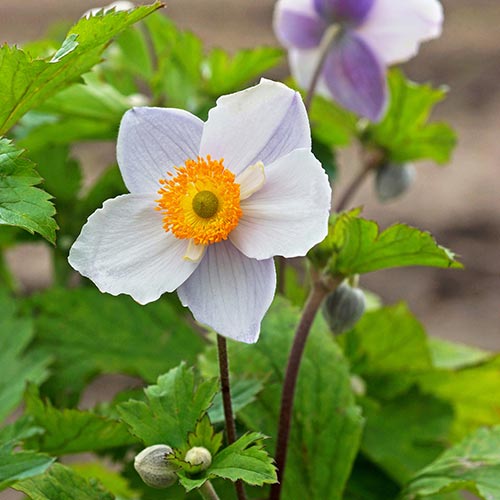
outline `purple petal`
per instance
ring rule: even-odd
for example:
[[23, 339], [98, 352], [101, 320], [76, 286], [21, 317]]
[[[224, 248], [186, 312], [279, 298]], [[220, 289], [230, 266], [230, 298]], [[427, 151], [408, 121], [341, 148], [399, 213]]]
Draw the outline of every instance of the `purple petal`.
[[260, 324], [273, 299], [276, 285], [276, 277], [273, 259], [257, 260], [248, 258], [241, 253], [227, 240], [210, 246], [197, 269], [183, 285], [177, 289], [181, 302], [191, 310], [196, 320], [211, 327], [219, 334], [242, 342], [253, 343], [257, 341], [260, 331]]
[[312, 16], [306, 13], [285, 9], [277, 9], [274, 20], [274, 27], [276, 35], [282, 44], [287, 47], [294, 47], [304, 49], [314, 48], [320, 44], [326, 25], [319, 16]]
[[314, 0], [314, 6], [319, 15], [333, 22], [347, 23], [355, 26], [360, 24], [365, 20], [373, 6], [375, 0]]
[[169, 171], [173, 171], [173, 167], [184, 164], [186, 159], [194, 159], [198, 156], [203, 127], [203, 122], [197, 117], [186, 111], [177, 109], [146, 107], [138, 107], [125, 112], [121, 122], [117, 142], [117, 159], [123, 179], [128, 190], [132, 193], [140, 194], [145, 193], [156, 193], [159, 188], [159, 179], [164, 178]]
[[385, 68], [367, 44], [352, 32], [348, 33], [338, 40], [332, 49], [325, 62], [323, 74], [326, 84], [332, 95], [341, 105], [373, 121], [378, 121], [384, 113], [387, 102], [387, 87], [385, 73]]

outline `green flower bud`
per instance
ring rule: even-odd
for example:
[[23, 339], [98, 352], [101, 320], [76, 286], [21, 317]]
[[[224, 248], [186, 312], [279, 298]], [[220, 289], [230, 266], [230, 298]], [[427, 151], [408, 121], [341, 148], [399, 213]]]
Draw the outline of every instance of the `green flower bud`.
[[358, 288], [354, 288], [344, 282], [332, 293], [328, 295], [323, 305], [322, 312], [332, 332], [339, 334], [352, 328], [363, 315], [365, 308], [365, 297], [363, 292]]
[[409, 163], [401, 164], [391, 163], [387, 163], [380, 167], [377, 171], [375, 180], [376, 190], [379, 200], [383, 202], [393, 199], [401, 195], [409, 189], [416, 176], [416, 172], [414, 166]]
[[175, 472], [168, 463], [167, 456], [173, 452], [172, 447], [162, 444], [150, 446], [143, 450], [135, 457], [134, 466], [144, 483], [151, 487], [160, 489], [172, 486], [177, 480], [177, 476]]
[[202, 471], [208, 469], [212, 462], [212, 457], [210, 451], [203, 447], [194, 447], [187, 451], [185, 458], [185, 461], [191, 464], [191, 465], [199, 467], [199, 470]]

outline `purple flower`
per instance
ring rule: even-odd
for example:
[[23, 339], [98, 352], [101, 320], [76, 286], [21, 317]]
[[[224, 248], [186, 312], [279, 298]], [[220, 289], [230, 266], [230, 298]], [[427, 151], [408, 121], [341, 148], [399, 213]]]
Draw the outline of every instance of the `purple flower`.
[[379, 120], [383, 115], [387, 102], [386, 66], [405, 61], [416, 55], [420, 42], [440, 36], [443, 18], [442, 7], [438, 0], [278, 0], [274, 20], [275, 32], [281, 43], [289, 49], [289, 57], [292, 73], [302, 87], [308, 88], [321, 56], [321, 43], [327, 30], [336, 29], [336, 34], [324, 62], [317, 89], [320, 94], [330, 95], [343, 106], [374, 121]]

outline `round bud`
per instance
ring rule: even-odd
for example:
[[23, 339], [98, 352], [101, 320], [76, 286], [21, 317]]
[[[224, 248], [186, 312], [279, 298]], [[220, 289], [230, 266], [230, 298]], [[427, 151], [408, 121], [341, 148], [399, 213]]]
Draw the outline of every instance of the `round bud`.
[[212, 462], [212, 457], [210, 451], [203, 447], [193, 447], [186, 453], [185, 460], [187, 462], [194, 466], [199, 466], [201, 472], [202, 471], [208, 469]]
[[172, 453], [172, 449], [169, 445], [160, 444], [158, 445], [150, 446], [143, 450], [135, 457], [134, 466], [144, 483], [151, 487], [161, 489], [171, 487], [177, 480], [177, 476], [175, 472], [169, 465], [167, 461], [167, 456]]
[[400, 164], [392, 163], [386, 163], [377, 170], [375, 181], [376, 189], [379, 200], [383, 202], [393, 199], [401, 195], [409, 189], [416, 176], [416, 171], [413, 165], [409, 163]]
[[336, 290], [327, 297], [323, 305], [323, 314], [332, 332], [339, 334], [352, 328], [363, 315], [365, 308], [365, 297], [363, 292], [358, 288], [354, 288], [346, 283], [342, 283]]

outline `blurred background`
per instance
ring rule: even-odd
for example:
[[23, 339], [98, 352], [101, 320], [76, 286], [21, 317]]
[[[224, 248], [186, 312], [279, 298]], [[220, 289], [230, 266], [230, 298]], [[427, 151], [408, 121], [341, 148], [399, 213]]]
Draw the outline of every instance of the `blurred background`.
[[[405, 299], [430, 334], [462, 341], [485, 348], [500, 349], [500, 31], [500, 0], [443, 0], [446, 13], [443, 38], [425, 44], [419, 54], [404, 70], [417, 82], [429, 81], [436, 85], [447, 84], [450, 88], [449, 98], [438, 107], [435, 118], [449, 121], [459, 133], [459, 144], [451, 164], [445, 167], [422, 163], [417, 165], [418, 175], [412, 191], [400, 200], [382, 205], [375, 198], [372, 182], [366, 182], [353, 201], [353, 205], [364, 205], [364, 215], [377, 220], [384, 228], [395, 222], [405, 222], [431, 232], [439, 242], [459, 254], [465, 266], [464, 272], [417, 268], [379, 272], [363, 277], [362, 285], [381, 295], [387, 303]], [[169, 0], [164, 12], [184, 28], [191, 30], [204, 39], [208, 47], [223, 46], [227, 49], [247, 47], [257, 44], [278, 44], [272, 32], [273, 0]], [[0, 43], [21, 44], [43, 35], [55, 21], [76, 21], [86, 9], [103, 5], [107, 1], [45, 0], [0, 0]], [[27, 292], [45, 286], [50, 282], [51, 264], [42, 244], [27, 245], [9, 254], [8, 258]], [[80, 145], [75, 152], [86, 168], [88, 180], [114, 160], [113, 143]], [[340, 193], [359, 167], [356, 151], [348, 150], [342, 154], [340, 177], [335, 187], [335, 194]], [[288, 69], [284, 65], [274, 77], [286, 77]]]

